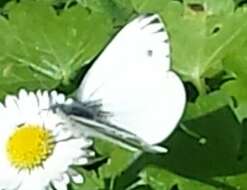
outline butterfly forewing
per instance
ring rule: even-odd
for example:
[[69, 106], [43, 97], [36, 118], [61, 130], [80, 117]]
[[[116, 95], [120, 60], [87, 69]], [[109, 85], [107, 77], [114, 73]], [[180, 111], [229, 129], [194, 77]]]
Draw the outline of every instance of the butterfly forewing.
[[160, 68], [161, 70], [165, 71], [169, 70], [170, 66], [170, 47], [168, 41], [168, 35], [162, 22], [160, 17], [158, 15], [154, 15], [148, 16], [142, 15], [135, 19], [124, 27], [115, 37], [109, 44], [93, 65], [82, 82], [77, 94], [79, 99], [87, 100], [93, 98], [92, 96], [97, 95], [97, 93], [100, 88], [104, 88], [105, 83], [111, 82], [113, 80], [118, 80], [118, 76], [122, 73], [123, 77], [128, 77], [126, 75], [128, 71], [132, 70], [136, 71], [134, 67], [138, 68], [140, 73], [142, 67], [148, 67], [145, 65], [151, 65], [151, 68], [155, 66]]
[[[185, 91], [182, 83], [178, 76], [170, 69], [170, 49], [167, 32], [161, 19], [158, 15], [143, 15], [138, 17], [124, 27], [109, 44], [93, 65], [82, 82], [77, 92], [77, 99], [84, 102], [101, 100], [102, 105], [101, 109], [111, 115], [106, 120], [113, 126], [118, 126], [117, 130], [122, 129], [132, 135], [133, 139], [142, 139], [137, 141], [141, 144], [142, 141], [149, 145], [158, 143], [165, 139], [175, 128], [183, 112], [185, 104]], [[128, 138], [120, 135], [114, 132], [117, 138], [123, 138], [124, 143]], [[107, 127], [104, 131], [108, 131]]]

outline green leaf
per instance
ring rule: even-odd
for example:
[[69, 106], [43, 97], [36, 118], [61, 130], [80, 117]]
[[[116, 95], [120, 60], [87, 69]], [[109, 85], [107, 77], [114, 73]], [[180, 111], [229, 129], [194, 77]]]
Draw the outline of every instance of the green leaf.
[[243, 38], [247, 30], [247, 25], [243, 24], [247, 14], [242, 12], [238, 12], [225, 16], [219, 15], [209, 16], [207, 12], [193, 12], [185, 10], [184, 15], [176, 18], [176, 22], [174, 22], [175, 18], [170, 26], [170, 32], [173, 40], [172, 43], [174, 63], [174, 69], [179, 72], [184, 79], [193, 82], [201, 94], [205, 94], [206, 89], [205, 80], [206, 77], [211, 77], [222, 69], [222, 60], [232, 48], [236, 47]]
[[177, 186], [179, 190], [216, 190], [220, 189], [229, 190], [236, 190], [235, 187], [242, 189], [242, 186], [234, 186], [229, 182], [223, 180], [230, 175], [236, 175], [246, 172], [246, 163], [247, 159], [239, 160], [238, 157], [239, 146], [241, 139], [241, 129], [229, 107], [225, 107], [207, 115], [193, 120], [187, 121], [185, 124], [199, 134], [207, 139], [206, 144], [201, 144], [195, 139], [184, 133], [178, 128], [165, 144], [169, 149], [168, 153], [164, 155], [152, 155], [149, 157], [145, 157], [139, 160], [134, 164], [138, 165], [141, 161], [148, 160], [149, 166], [145, 165], [141, 173], [142, 181], [151, 186], [154, 190], [159, 189], [169, 190], [173, 187]]
[[211, 112], [213, 112], [229, 104], [230, 100], [230, 99], [224, 92], [220, 91], [215, 91], [211, 93], [203, 96], [200, 96], [197, 98], [195, 103], [191, 103], [189, 102], [186, 107], [185, 114], [183, 118], [184, 121], [197, 118], [197, 117], [201, 117]]
[[235, 99], [235, 102], [232, 102], [231, 106], [235, 113], [239, 121], [242, 122], [243, 119], [247, 117], [247, 109], [246, 111], [247, 103], [247, 98], [246, 100], [247, 94], [246, 86], [247, 82], [247, 58], [246, 54], [247, 48], [247, 42], [246, 44], [240, 48], [239, 48], [237, 52], [234, 52], [225, 59], [225, 69], [233, 76], [233, 80], [231, 80], [225, 83], [222, 88], [227, 94]]
[[229, 14], [233, 13], [235, 6], [235, 4], [233, 0], [223, 0], [219, 1], [211, 0], [184, 0], [184, 3], [187, 5], [194, 5], [192, 4], [199, 6], [197, 5], [202, 5], [203, 9], [207, 12], [208, 15], [221, 14]]
[[104, 181], [100, 179], [94, 171], [89, 171], [81, 169], [78, 169], [81, 174], [84, 178], [84, 182], [81, 184], [72, 184], [72, 189], [75, 190], [99, 190], [104, 189]]
[[125, 149], [118, 146], [105, 141], [97, 140], [96, 143], [96, 149], [98, 153], [107, 157], [108, 157], [108, 159], [107, 163], [103, 165], [100, 169], [100, 174], [102, 178], [114, 178], [121, 174], [124, 170], [128, 168], [128, 167], [136, 158], [139, 154], [140, 153], [135, 152], [135, 153]]
[[136, 187], [132, 189], [129, 190], [153, 190], [148, 186], [141, 185]]
[[158, 168], [149, 166], [142, 171], [140, 175], [142, 179], [145, 183], [150, 185], [154, 190], [169, 190], [173, 187], [177, 185], [178, 189], [181, 190], [216, 190], [216, 188], [209, 185], [207, 185], [191, 179], [181, 177], [163, 169]]
[[88, 8], [93, 11], [100, 12], [106, 14], [107, 14], [114, 19], [114, 24], [117, 26], [125, 24], [126, 22], [131, 16], [134, 10], [133, 9], [131, 5], [131, 0], [88, 0], [84, 0], [82, 4], [83, 6]]
[[101, 13], [90, 12], [82, 7], [76, 6], [64, 12], [60, 15], [56, 14], [55, 10], [46, 3], [23, 0], [21, 3], [13, 3], [8, 6], [8, 20], [4, 17], [0, 17], [0, 65], [1, 69], [0, 76], [1, 85], [0, 94], [0, 99], [7, 93], [13, 92], [22, 87], [29, 89], [36, 89], [40, 88], [51, 89], [61, 84], [66, 85], [71, 84], [71, 80], [74, 78], [81, 67], [93, 59], [106, 43], [113, 31], [111, 18]]
[[164, 10], [164, 7], [167, 6], [167, 5], [170, 0], [155, 0], [149, 1], [151, 0], [131, 0], [132, 3], [135, 10], [140, 13], [141, 13], [158, 12]]

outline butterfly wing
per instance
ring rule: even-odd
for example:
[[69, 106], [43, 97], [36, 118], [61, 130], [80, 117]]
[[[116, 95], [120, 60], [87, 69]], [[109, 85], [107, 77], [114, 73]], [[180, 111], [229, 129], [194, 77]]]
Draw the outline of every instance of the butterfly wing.
[[114, 126], [107, 124], [98, 122], [94, 120], [88, 119], [83, 117], [79, 117], [71, 114], [70, 119], [74, 122], [75, 126], [80, 126], [80, 131], [87, 131], [90, 136], [98, 137], [104, 139], [108, 139], [128, 149], [133, 150], [141, 150], [145, 152], [152, 153], [166, 153], [167, 149], [163, 147], [155, 145], [150, 145], [134, 134], [132, 134], [132, 133], [117, 127], [118, 126]]
[[[88, 100], [94, 95], [94, 93], [98, 93], [98, 89], [105, 85], [108, 82], [112, 82], [115, 78], [118, 79], [120, 72], [126, 79], [125, 75], [130, 69], [136, 71], [134, 66], [138, 68], [141, 73], [141, 68], [147, 64], [153, 67], [154, 63], [157, 67], [161, 67], [161, 69], [167, 71], [170, 67], [170, 61], [169, 57], [170, 49], [168, 41], [168, 36], [166, 32], [164, 32], [165, 29], [158, 15], [146, 16], [143, 15], [135, 19], [124, 27], [116, 36], [106, 48], [105, 50], [96, 61], [93, 66], [89, 71], [83, 81], [78, 91], [78, 98]], [[137, 74], [135, 72], [135, 77]]]
[[169, 60], [170, 49], [168, 41], [168, 36], [165, 30], [163, 23], [158, 15], [152, 15], [150, 16], [141, 16], [135, 19], [124, 27], [116, 36], [96, 61], [85, 77], [77, 92], [77, 97], [81, 102], [94, 101], [101, 101], [102, 105], [102, 110], [112, 114], [107, 119], [110, 123], [134, 134], [148, 144], [157, 144], [166, 138], [173, 130], [177, 124], [183, 112], [185, 104], [185, 91], [182, 83], [178, 76], [170, 70], [170, 58]]
[[64, 118], [72, 126], [71, 129], [75, 136], [80, 135], [92, 137], [96, 137], [108, 140], [120, 145], [130, 150], [141, 150], [145, 152], [154, 153], [166, 153], [167, 149], [163, 147], [156, 145], [151, 145], [147, 143], [136, 135], [124, 129], [106, 122], [101, 119], [103, 118], [97, 115], [102, 113], [98, 106], [100, 106], [99, 102], [79, 102], [75, 100], [69, 104], [55, 104], [50, 107], [54, 112]]

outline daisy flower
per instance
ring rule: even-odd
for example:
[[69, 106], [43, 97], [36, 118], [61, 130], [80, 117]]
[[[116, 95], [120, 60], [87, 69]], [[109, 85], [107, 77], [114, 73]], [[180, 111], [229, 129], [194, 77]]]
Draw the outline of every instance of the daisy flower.
[[89, 161], [90, 157], [94, 156], [94, 152], [90, 148], [93, 142], [89, 139], [82, 135], [73, 135], [70, 129], [71, 123], [55, 113], [52, 109], [49, 109], [51, 105], [58, 104], [67, 104], [74, 101], [71, 99], [66, 99], [64, 95], [53, 91], [50, 93], [46, 91], [28, 92], [24, 90], [20, 90], [18, 96], [7, 96], [5, 100], [4, 104], [0, 104], [0, 116], [1, 120], [0, 133], [0, 189], [9, 190], [47, 190], [51, 189], [66, 190], [67, 186], [70, 182], [79, 183], [83, 183], [83, 177], [74, 170], [71, 166], [76, 165], [86, 165]]

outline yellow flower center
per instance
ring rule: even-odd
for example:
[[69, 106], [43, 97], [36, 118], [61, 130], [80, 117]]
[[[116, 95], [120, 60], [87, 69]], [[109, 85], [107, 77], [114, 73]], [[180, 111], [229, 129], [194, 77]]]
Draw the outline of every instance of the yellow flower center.
[[30, 170], [36, 167], [42, 166], [44, 161], [52, 154], [54, 148], [55, 142], [54, 137], [50, 131], [37, 124], [23, 124], [15, 130], [8, 140], [6, 146], [8, 159], [14, 167], [20, 170], [26, 169]]

